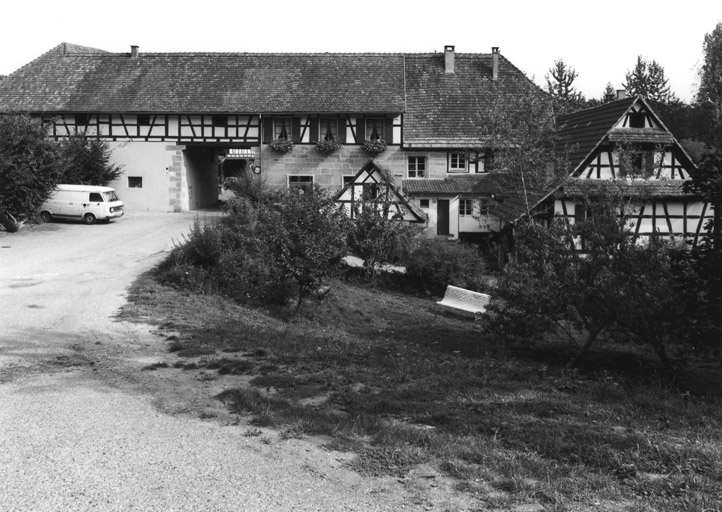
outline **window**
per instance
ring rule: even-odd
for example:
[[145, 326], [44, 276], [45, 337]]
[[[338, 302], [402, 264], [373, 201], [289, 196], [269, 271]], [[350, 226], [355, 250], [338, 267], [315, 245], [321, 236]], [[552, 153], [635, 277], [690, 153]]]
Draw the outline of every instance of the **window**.
[[366, 138], [372, 140], [385, 140], [384, 131], [384, 118], [366, 118]]
[[486, 165], [488, 156], [486, 152], [481, 152], [477, 151], [470, 154], [468, 160], [471, 169], [472, 169], [477, 173], [486, 173], [487, 171]]
[[626, 154], [620, 155], [620, 169], [623, 176], [639, 176], [647, 178], [654, 174], [656, 165], [655, 153], [651, 151], [630, 151]]
[[287, 140], [292, 138], [292, 117], [280, 117], [278, 118], [274, 118], [273, 122], [274, 126], [274, 139], [285, 139]]
[[471, 199], [461, 199], [459, 205], [459, 214], [462, 216], [471, 216], [473, 212], [473, 203]]
[[362, 197], [365, 201], [377, 199], [379, 195], [379, 188], [377, 183], [363, 183], [363, 190]]
[[148, 126], [151, 124], [150, 115], [148, 114], [141, 114], [137, 115], [137, 124], [141, 126]]
[[75, 114], [75, 122], [76, 126], [87, 126], [89, 123], [89, 115], [87, 114]]
[[215, 127], [223, 127], [228, 125], [228, 116], [222, 115], [212, 115], [212, 125]]
[[346, 176], [342, 176], [343, 182], [343, 186], [344, 188], [351, 183], [352, 183], [355, 178], [355, 175], [344, 175]]
[[426, 158], [418, 156], [409, 156], [408, 159], [408, 178], [422, 178], [426, 177]]
[[310, 190], [313, 186], [313, 176], [299, 176], [288, 176], [288, 183], [289, 189], [295, 188], [299, 188], [305, 190]]
[[338, 140], [338, 118], [334, 117], [321, 117], [319, 120], [319, 141], [333, 141]]
[[128, 179], [128, 188], [142, 188], [143, 184], [143, 181], [142, 177], [135, 176], [129, 176]]
[[103, 198], [101, 194], [99, 193], [90, 193], [89, 196], [89, 201], [92, 202], [103, 202]]
[[429, 204], [430, 200], [428, 199], [420, 199], [419, 203], [421, 208], [429, 208]]
[[479, 214], [482, 215], [488, 215], [489, 213], [489, 199], [487, 198], [483, 198], [479, 200]]
[[454, 153], [449, 153], [448, 164], [448, 172], [467, 172], [467, 162], [466, 153], [460, 152]]
[[645, 121], [646, 117], [643, 112], [631, 112], [629, 115], [629, 127], [634, 128], [645, 128]]

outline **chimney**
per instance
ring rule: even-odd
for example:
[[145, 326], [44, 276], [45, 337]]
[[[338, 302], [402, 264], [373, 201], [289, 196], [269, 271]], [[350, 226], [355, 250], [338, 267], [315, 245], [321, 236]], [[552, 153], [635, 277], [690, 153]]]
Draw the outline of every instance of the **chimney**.
[[492, 47], [492, 76], [493, 80], [498, 80], [499, 64], [499, 47]]
[[139, 46], [135, 45], [131, 45], [131, 50], [130, 57], [133, 58], [137, 58], [139, 54], [138, 52], [139, 48]]
[[618, 89], [617, 91], [617, 95], [616, 99], [619, 100], [625, 99], [627, 98], [627, 94], [625, 89]]
[[446, 45], [444, 48], [445, 70], [445, 73], [449, 73], [454, 74], [455, 56], [455, 46], [451, 45]]

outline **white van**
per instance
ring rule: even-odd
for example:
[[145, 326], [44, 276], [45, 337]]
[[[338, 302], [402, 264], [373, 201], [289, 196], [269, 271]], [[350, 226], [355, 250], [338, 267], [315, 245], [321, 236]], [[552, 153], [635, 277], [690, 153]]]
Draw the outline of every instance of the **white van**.
[[40, 218], [46, 222], [54, 218], [81, 219], [87, 224], [93, 224], [98, 220], [104, 220], [108, 221], [112, 218], [123, 216], [123, 202], [119, 200], [113, 188], [100, 186], [60, 184], [56, 186], [55, 190], [47, 201], [40, 207]]

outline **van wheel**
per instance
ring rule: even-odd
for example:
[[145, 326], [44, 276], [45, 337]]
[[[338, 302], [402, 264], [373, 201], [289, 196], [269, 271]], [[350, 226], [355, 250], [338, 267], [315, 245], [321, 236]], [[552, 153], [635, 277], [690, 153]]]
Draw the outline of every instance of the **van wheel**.
[[90, 225], [95, 224], [96, 220], [96, 217], [91, 213], [86, 213], [83, 218], [85, 224]]
[[52, 215], [47, 211], [42, 211], [40, 214], [40, 218], [42, 222], [50, 222], [52, 219]]

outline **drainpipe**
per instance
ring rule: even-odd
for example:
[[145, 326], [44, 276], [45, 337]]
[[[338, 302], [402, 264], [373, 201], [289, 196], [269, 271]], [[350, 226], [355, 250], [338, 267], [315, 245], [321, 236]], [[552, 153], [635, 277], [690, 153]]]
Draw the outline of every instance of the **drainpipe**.
[[261, 170], [261, 175], [264, 171], [263, 160], [263, 150], [262, 152], [263, 144], [263, 138], [264, 128], [263, 124], [264, 120], [263, 119], [263, 115], [259, 113], [259, 146], [258, 165]]

